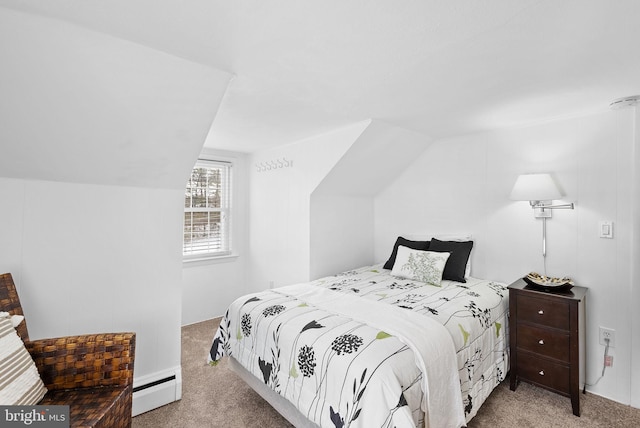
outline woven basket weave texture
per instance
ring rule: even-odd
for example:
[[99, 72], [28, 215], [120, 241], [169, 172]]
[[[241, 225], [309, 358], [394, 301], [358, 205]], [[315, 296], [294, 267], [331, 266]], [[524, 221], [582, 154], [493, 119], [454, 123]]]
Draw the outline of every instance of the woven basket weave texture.
[[[44, 405], [70, 405], [70, 427], [125, 428], [131, 426], [132, 412], [132, 390], [136, 335], [132, 332], [96, 334], [71, 336], [48, 339], [29, 340], [26, 318], [15, 328], [35, 362], [43, 382], [49, 391], [39, 404]], [[0, 311], [8, 312], [13, 315], [24, 315], [12, 276], [8, 273], [0, 275]]]

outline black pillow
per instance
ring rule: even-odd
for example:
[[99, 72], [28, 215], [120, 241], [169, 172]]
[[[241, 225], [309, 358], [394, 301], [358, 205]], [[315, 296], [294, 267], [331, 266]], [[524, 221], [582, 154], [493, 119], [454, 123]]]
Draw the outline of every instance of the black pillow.
[[408, 240], [402, 237], [398, 237], [394, 245], [393, 250], [390, 257], [382, 268], [391, 270], [392, 269], [396, 259], [398, 248], [400, 245], [416, 250], [420, 250], [425, 251], [429, 249], [430, 241], [414, 241]]
[[429, 247], [429, 251], [440, 252], [450, 252], [451, 254], [446, 263], [443, 274], [443, 279], [466, 283], [465, 276], [466, 267], [473, 245], [473, 241], [443, 241], [433, 238]]

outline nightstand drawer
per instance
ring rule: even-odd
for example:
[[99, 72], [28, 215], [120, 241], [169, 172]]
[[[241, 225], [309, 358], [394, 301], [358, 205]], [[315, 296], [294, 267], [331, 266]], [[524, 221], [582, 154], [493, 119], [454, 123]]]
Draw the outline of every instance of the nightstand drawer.
[[556, 301], [522, 295], [517, 295], [518, 321], [525, 321], [535, 323], [560, 329], [569, 330], [570, 324], [570, 320], [568, 304], [557, 300]]
[[566, 362], [570, 362], [570, 336], [568, 332], [564, 332], [557, 330], [553, 331], [546, 328], [536, 327], [531, 325], [517, 324], [517, 347], [540, 355], [549, 357]]
[[570, 379], [570, 367], [560, 363], [554, 363], [549, 360], [540, 357], [526, 352], [522, 352], [518, 354], [517, 369], [519, 377], [529, 381], [551, 389], [564, 394], [570, 394], [571, 390]]

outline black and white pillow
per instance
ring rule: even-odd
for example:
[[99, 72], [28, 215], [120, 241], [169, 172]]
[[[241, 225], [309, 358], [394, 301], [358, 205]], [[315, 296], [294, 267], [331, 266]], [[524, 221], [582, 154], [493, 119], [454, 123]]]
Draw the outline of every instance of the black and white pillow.
[[437, 252], [416, 250], [403, 246], [398, 246], [397, 254], [391, 274], [397, 277], [423, 282], [430, 285], [441, 286], [445, 266], [450, 255], [448, 252]]
[[418, 240], [410, 240], [403, 237], [399, 236], [396, 241], [393, 248], [392, 252], [389, 258], [382, 268], [392, 270], [395, 263], [399, 246], [403, 246], [412, 249], [418, 250], [425, 251], [429, 249], [430, 241]]

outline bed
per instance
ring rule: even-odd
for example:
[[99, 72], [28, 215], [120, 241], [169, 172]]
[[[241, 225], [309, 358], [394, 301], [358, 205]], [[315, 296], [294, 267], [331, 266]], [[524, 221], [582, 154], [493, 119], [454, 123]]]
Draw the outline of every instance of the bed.
[[508, 294], [505, 284], [468, 276], [468, 261], [472, 242], [464, 247], [457, 241], [409, 241], [398, 237], [391, 256], [385, 264], [368, 266], [312, 281], [243, 296], [229, 306], [214, 336], [208, 359], [211, 366], [227, 355], [234, 370], [296, 427], [425, 427], [432, 428], [465, 426], [495, 387], [504, 379], [509, 367], [507, 334]]

